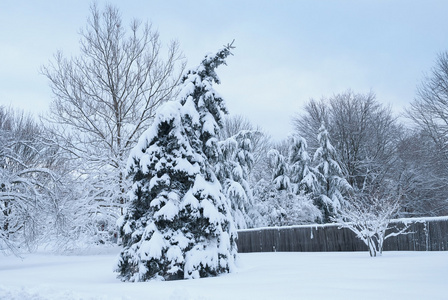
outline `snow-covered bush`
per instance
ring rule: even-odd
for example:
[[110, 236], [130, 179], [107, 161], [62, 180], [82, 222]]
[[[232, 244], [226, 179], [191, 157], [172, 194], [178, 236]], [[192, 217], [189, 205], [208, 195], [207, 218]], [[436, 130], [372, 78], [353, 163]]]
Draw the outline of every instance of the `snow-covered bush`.
[[216, 94], [212, 87], [213, 82], [219, 83], [214, 69], [225, 62], [225, 58], [230, 54], [231, 44], [213, 55], [208, 55], [197, 69], [189, 71], [183, 78], [183, 87], [178, 101], [166, 104], [157, 114], [154, 123], [142, 136], [130, 156], [128, 170], [134, 182], [130, 193], [130, 204], [124, 216], [119, 222], [123, 246], [116, 269], [122, 281], [145, 281], [153, 279], [168, 280], [214, 276], [233, 270], [236, 253], [236, 231], [231, 215], [230, 203], [223, 193], [222, 187], [215, 174], [215, 167], [221, 154], [217, 138], [222, 122], [223, 114], [227, 112], [223, 99]]
[[400, 207], [398, 199], [385, 196], [373, 195], [368, 195], [361, 198], [351, 199], [350, 202], [345, 204], [339, 212], [338, 217], [332, 219], [343, 226], [349, 229], [368, 246], [370, 256], [375, 257], [382, 254], [384, 241], [388, 238], [402, 234], [405, 234], [409, 226], [405, 223], [400, 229], [395, 226], [390, 226], [391, 219], [398, 213]]

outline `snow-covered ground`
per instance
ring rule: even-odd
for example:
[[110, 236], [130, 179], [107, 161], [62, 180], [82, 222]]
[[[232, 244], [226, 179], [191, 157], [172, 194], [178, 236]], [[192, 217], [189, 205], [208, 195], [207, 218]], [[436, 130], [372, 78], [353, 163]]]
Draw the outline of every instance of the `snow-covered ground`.
[[0, 300], [32, 300], [56, 299], [60, 300], [101, 299], [152, 299], [187, 300], [224, 299], [228, 300], [247, 299], [361, 299], [365, 300], [372, 299], [448, 299], [448, 252], [385, 252], [382, 257], [370, 258], [367, 252], [323, 253], [262, 253], [240, 254], [239, 268], [237, 272], [214, 278], [165, 282], [125, 283], [118, 281], [112, 271], [118, 252], [116, 249], [105, 254], [64, 256], [42, 253], [26, 255], [23, 260], [12, 256], [0, 256]]

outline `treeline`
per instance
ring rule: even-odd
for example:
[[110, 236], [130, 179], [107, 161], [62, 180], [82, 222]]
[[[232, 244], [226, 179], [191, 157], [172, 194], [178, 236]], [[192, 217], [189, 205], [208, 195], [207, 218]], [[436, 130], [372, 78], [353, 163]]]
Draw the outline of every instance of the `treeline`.
[[[263, 158], [262, 167], [254, 169], [251, 175], [254, 194], [258, 201], [266, 204], [264, 223], [256, 224], [262, 226], [303, 224], [311, 221], [308, 217], [315, 216], [303, 200], [304, 207], [300, 208], [292, 195], [309, 195], [315, 207], [319, 208], [322, 216], [314, 221], [327, 223], [335, 218], [340, 207], [357, 199], [381, 198], [399, 202], [400, 208], [396, 217], [444, 216], [448, 214], [446, 139], [441, 118], [442, 108], [432, 110], [435, 115], [430, 115], [427, 101], [428, 93], [419, 92], [411, 105], [400, 115], [402, 123], [389, 107], [379, 102], [373, 93], [361, 94], [349, 90], [342, 93], [318, 100], [312, 99], [307, 102], [303, 110], [293, 117], [294, 134], [276, 145], [268, 142], [262, 147], [254, 146], [254, 153]], [[428, 81], [424, 80], [421, 89], [428, 89]], [[304, 216], [296, 216], [301, 211], [306, 212]], [[439, 61], [441, 65], [445, 58], [441, 56]], [[262, 155], [268, 152], [272, 157]], [[278, 206], [283, 201], [289, 202]], [[269, 152], [273, 148], [278, 150]], [[291, 220], [292, 215], [297, 217]]]
[[[25, 248], [31, 250], [39, 244], [48, 243], [63, 251], [74, 249], [84, 244], [116, 242], [118, 238], [116, 222], [126, 209], [132, 182], [125, 172], [130, 151], [144, 131], [153, 123], [156, 112], [160, 105], [179, 96], [185, 63], [176, 41], [164, 49], [157, 32], [149, 25], [134, 20], [128, 28], [124, 26], [118, 10], [108, 5], [102, 12], [94, 5], [86, 26], [81, 32], [80, 53], [78, 57], [68, 58], [57, 52], [53, 61], [41, 70], [48, 79], [54, 95], [49, 112], [39, 120], [11, 108], [0, 107], [0, 249], [19, 253]], [[373, 198], [401, 204], [396, 217], [448, 215], [448, 157], [446, 132], [448, 128], [448, 55], [441, 54], [431, 76], [422, 81], [415, 99], [403, 115], [413, 122], [400, 123], [397, 117], [371, 93], [359, 94], [351, 90], [318, 100], [311, 99], [293, 119], [295, 134], [278, 143], [273, 143], [263, 129], [248, 122], [244, 116], [229, 115], [220, 124], [218, 147], [222, 156], [215, 165], [215, 171], [226, 195], [231, 201], [233, 217], [238, 228], [332, 222], [337, 219], [344, 207], [360, 200], [370, 204]]]

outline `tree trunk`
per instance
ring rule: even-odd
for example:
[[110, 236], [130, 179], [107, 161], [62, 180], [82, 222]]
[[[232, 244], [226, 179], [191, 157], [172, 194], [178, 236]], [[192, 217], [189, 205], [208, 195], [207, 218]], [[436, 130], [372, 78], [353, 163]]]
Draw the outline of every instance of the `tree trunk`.
[[367, 244], [369, 249], [369, 253], [371, 257], [376, 257], [377, 255], [377, 250], [375, 246], [375, 244], [371, 237], [368, 237], [367, 240]]

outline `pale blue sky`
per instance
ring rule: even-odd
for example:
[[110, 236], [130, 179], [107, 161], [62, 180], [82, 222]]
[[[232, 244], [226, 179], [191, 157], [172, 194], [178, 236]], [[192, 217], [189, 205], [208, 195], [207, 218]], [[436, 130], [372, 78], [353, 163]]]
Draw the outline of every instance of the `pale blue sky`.
[[[222, 83], [217, 89], [226, 100], [231, 114], [243, 114], [278, 139], [286, 137], [291, 130], [291, 118], [311, 98], [319, 98], [350, 89], [356, 92], [375, 92], [379, 101], [391, 105], [398, 114], [414, 97], [416, 86], [434, 64], [437, 54], [448, 49], [448, 1], [377, 0], [329, 1], [247, 1], [241, 0], [209, 1], [133, 1], [124, 1], [97, 1], [101, 8], [104, 2], [115, 4], [121, 11], [126, 24], [134, 17], [143, 20], [150, 20], [160, 32], [163, 41], [178, 40], [191, 66], [195, 66], [206, 53], [215, 51], [235, 38], [234, 56], [228, 59], [228, 66], [221, 67], [219, 73]], [[45, 112], [52, 96], [45, 77], [39, 74], [39, 67], [49, 61], [58, 49], [69, 55], [78, 51], [79, 29], [85, 26], [91, 0], [65, 1], [18, 1], [0, 0], [0, 105], [10, 105], [34, 112]]]

